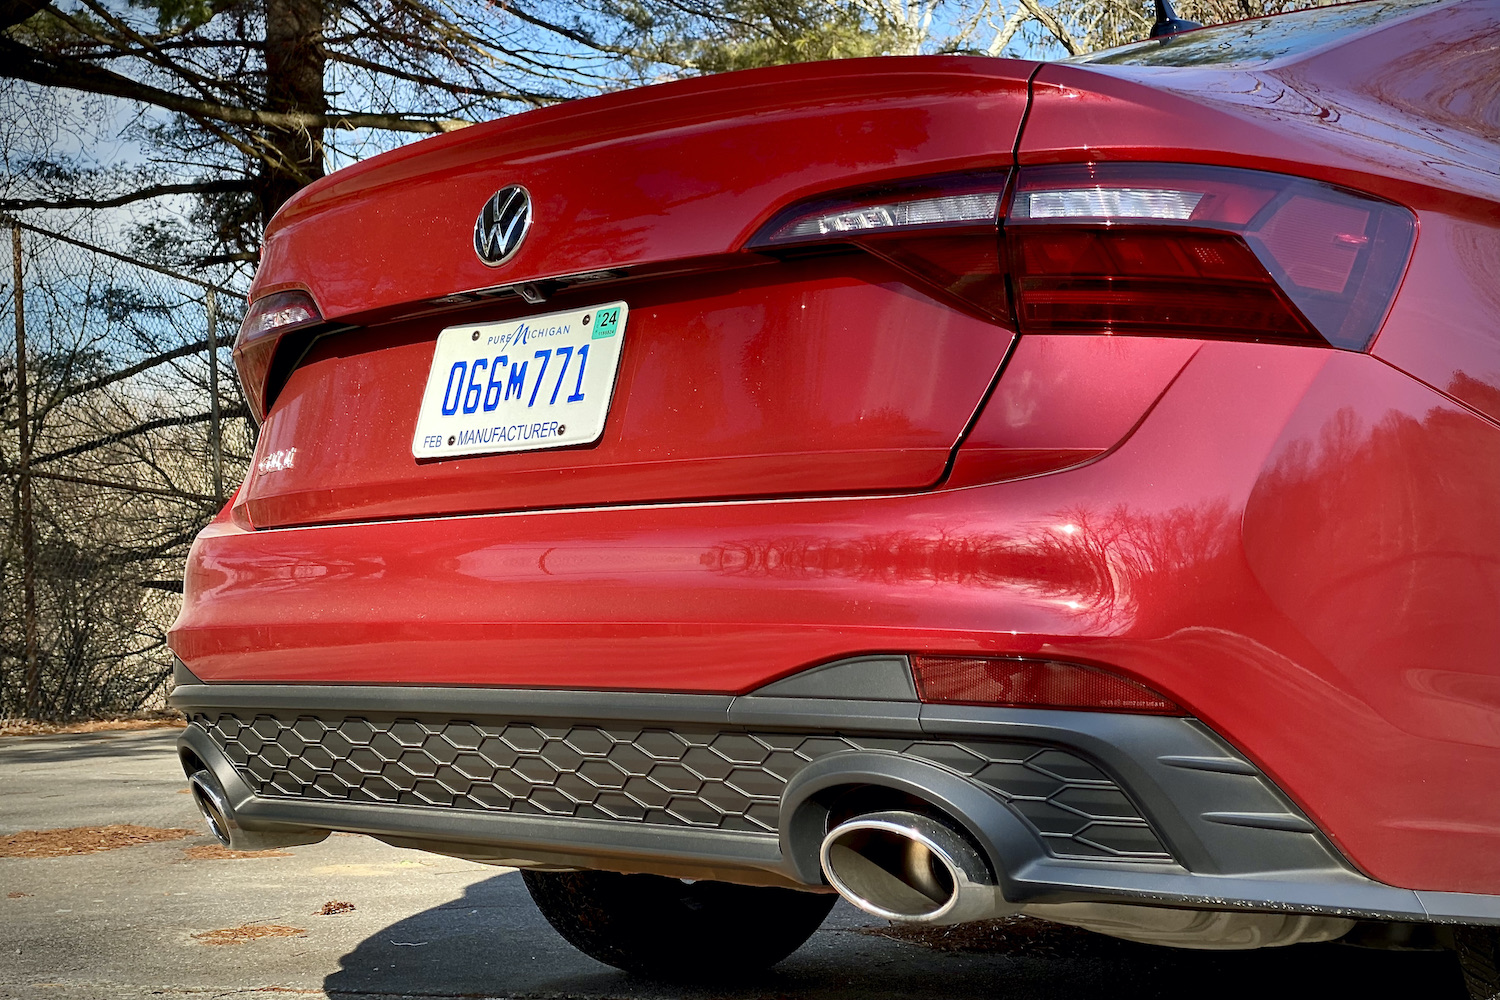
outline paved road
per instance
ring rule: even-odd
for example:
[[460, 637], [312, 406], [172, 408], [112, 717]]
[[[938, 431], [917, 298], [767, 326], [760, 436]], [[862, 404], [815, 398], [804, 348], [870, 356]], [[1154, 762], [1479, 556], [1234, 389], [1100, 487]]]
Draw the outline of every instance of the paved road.
[[[1274, 996], [1278, 999], [1331, 996], [1461, 998], [1456, 967], [1447, 955], [1375, 953], [1331, 944], [1238, 954], [1188, 953], [1131, 945], [1060, 929], [1036, 935], [1011, 951], [949, 953], [870, 934], [884, 926], [841, 904], [822, 930], [796, 954], [761, 979], [708, 990], [676, 987], [629, 977], [572, 951], [539, 917], [514, 872], [387, 847], [364, 837], [343, 835], [275, 857], [226, 860], [194, 859], [189, 852], [214, 842], [195, 836], [82, 856], [0, 859], [0, 998], [271, 997], [555, 997], [642, 1000], [661, 998], [824, 998], [828, 1000], [1051, 998], [1129, 1000], [1137, 997]], [[0, 739], [0, 833], [113, 823], [200, 828], [172, 752], [173, 730], [89, 735]], [[294, 928], [304, 933], [215, 946], [194, 935], [247, 926]], [[315, 916], [325, 902], [353, 902], [353, 912]]]

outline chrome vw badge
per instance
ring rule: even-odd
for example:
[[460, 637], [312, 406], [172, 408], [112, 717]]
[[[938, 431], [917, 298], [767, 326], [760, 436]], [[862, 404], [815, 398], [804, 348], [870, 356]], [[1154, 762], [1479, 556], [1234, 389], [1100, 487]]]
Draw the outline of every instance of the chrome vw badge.
[[474, 246], [476, 253], [483, 262], [491, 266], [498, 266], [511, 257], [522, 242], [531, 224], [531, 204], [528, 192], [520, 185], [511, 185], [498, 191], [487, 201], [476, 221], [474, 233]]

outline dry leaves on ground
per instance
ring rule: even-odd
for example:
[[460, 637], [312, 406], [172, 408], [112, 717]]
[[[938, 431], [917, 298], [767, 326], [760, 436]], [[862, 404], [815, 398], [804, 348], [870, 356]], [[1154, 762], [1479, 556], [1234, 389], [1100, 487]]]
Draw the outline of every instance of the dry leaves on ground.
[[355, 911], [355, 906], [352, 902], [332, 900], [324, 903], [320, 910], [313, 915], [334, 915]]
[[218, 843], [189, 847], [184, 850], [184, 856], [191, 860], [230, 860], [287, 857], [293, 856], [290, 852], [273, 849], [257, 851], [245, 851], [229, 849]]
[[264, 938], [275, 937], [299, 937], [307, 934], [304, 929], [274, 924], [247, 924], [239, 927], [213, 930], [193, 934], [192, 938], [205, 945], [237, 945]]
[[148, 843], [175, 840], [194, 835], [196, 831], [179, 828], [164, 829], [125, 824], [36, 831], [24, 831], [0, 837], [0, 857], [39, 858], [51, 858], [95, 853]]

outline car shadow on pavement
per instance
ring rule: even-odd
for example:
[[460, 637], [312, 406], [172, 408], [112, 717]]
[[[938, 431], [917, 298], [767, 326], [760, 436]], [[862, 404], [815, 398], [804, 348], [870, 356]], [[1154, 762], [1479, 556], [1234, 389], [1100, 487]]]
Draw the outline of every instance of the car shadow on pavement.
[[1006, 952], [945, 952], [869, 933], [885, 926], [841, 903], [818, 933], [795, 954], [767, 973], [701, 986], [662, 983], [631, 976], [593, 961], [568, 946], [537, 913], [519, 877], [507, 873], [476, 883], [461, 898], [390, 925], [359, 943], [323, 983], [330, 998], [397, 994], [414, 997], [563, 995], [580, 998], [718, 998], [815, 997], [824, 1000], [871, 1000], [925, 997], [964, 1000], [1008, 995], [1067, 1000], [1202, 997], [1206, 987], [1220, 997], [1276, 992], [1278, 1000], [1328, 996], [1332, 986], [1341, 994], [1459, 999], [1465, 995], [1455, 960], [1448, 954], [1379, 952], [1338, 945], [1306, 945], [1239, 953], [1191, 952], [1124, 943], [1063, 928], [1034, 935]]

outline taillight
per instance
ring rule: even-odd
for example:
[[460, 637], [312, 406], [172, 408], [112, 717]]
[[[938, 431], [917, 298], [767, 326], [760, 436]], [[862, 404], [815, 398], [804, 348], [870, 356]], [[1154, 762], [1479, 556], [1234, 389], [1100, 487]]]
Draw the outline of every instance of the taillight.
[[1018, 657], [960, 657], [916, 655], [911, 660], [919, 696], [923, 702], [1069, 709], [1171, 715], [1187, 714], [1176, 703], [1139, 683], [1096, 667], [1077, 663]]
[[1303, 178], [1231, 168], [1165, 164], [1105, 163], [1021, 168], [1007, 203], [1005, 174], [954, 175], [880, 187], [799, 203], [777, 214], [747, 245], [766, 253], [830, 245], [855, 246], [884, 258], [920, 278], [923, 283], [1025, 333], [1137, 334], [1281, 341], [1364, 350], [1375, 335], [1396, 293], [1415, 238], [1415, 217], [1403, 207]]
[[1129, 333], [1279, 340], [1364, 350], [1378, 330], [1399, 285], [1415, 237], [1415, 216], [1402, 207], [1311, 180], [1232, 168], [1132, 163], [1102, 163], [1021, 169], [1004, 224], [1020, 333]]
[[999, 220], [999, 208], [1009, 174], [1003, 172], [984, 172], [934, 177], [870, 187], [797, 203], [775, 215], [750, 242], [750, 247], [767, 247], [824, 242], [837, 238], [889, 234], [903, 231], [941, 229], [975, 229], [996, 232]]
[[857, 246], [884, 258], [921, 278], [923, 282], [996, 319], [1008, 319], [1010, 313], [999, 243], [999, 212], [1007, 181], [1006, 173], [976, 173], [905, 182], [799, 203], [774, 216], [748, 244], [750, 249], [791, 251], [799, 247], [834, 244]]
[[297, 289], [268, 294], [252, 302], [242, 323], [233, 350], [234, 360], [247, 401], [257, 421], [265, 418], [267, 383], [278, 343], [285, 333], [321, 322], [322, 318], [316, 303], [308, 293]]

